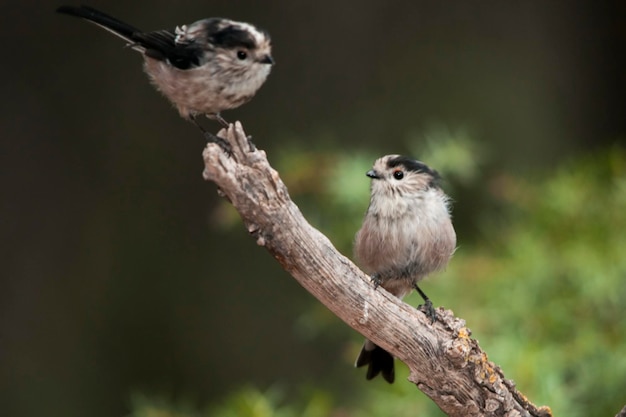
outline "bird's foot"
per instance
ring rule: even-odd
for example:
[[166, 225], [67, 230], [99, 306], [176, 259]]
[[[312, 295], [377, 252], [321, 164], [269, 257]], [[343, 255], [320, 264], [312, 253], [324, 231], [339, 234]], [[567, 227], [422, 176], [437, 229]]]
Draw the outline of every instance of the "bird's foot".
[[382, 281], [379, 275], [377, 274], [372, 274], [370, 278], [372, 282], [374, 285], [374, 289], [376, 289], [381, 285]]
[[[195, 115], [190, 115], [189, 119], [195, 124], [202, 133], [206, 141], [210, 143], [217, 143], [230, 158], [233, 154], [232, 146], [224, 139], [216, 135], [211, 133], [204, 128], [198, 121]], [[224, 119], [218, 114], [216, 119], [223, 121], [228, 126]]]
[[229, 142], [222, 138], [209, 132], [205, 131], [204, 134], [205, 139], [209, 142], [215, 143], [230, 157], [232, 157], [233, 153], [233, 151], [232, 147]]
[[430, 323], [433, 324], [437, 319], [437, 314], [435, 309], [431, 301], [427, 300], [424, 305], [419, 305], [418, 308], [419, 309], [430, 319]]
[[423, 299], [425, 303], [423, 305], [419, 305], [418, 308], [422, 310], [430, 320], [432, 325], [437, 319], [437, 315], [434, 307], [431, 301], [427, 295], [422, 291], [415, 282], [414, 287], [418, 292]]

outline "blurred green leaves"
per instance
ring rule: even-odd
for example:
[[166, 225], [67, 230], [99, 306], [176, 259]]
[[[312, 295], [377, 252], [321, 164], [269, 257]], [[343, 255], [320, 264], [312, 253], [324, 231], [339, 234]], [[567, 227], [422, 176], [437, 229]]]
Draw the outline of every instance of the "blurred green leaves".
[[480, 174], [480, 168], [485, 159], [485, 152], [472, 137], [468, 128], [464, 127], [451, 128], [443, 125], [435, 125], [426, 129], [424, 133], [416, 131], [408, 135], [407, 143], [412, 155], [434, 168], [447, 179], [466, 185], [473, 183]]
[[297, 404], [293, 401], [287, 401], [284, 391], [275, 387], [269, 389], [263, 392], [251, 387], [246, 387], [231, 395], [218, 405], [207, 407], [203, 410], [185, 403], [178, 403], [169, 401], [156, 397], [152, 398], [140, 395], [135, 396], [133, 400], [133, 413], [128, 417], [242, 417], [313, 417], [330, 415], [330, 396], [320, 391], [314, 391], [307, 393], [307, 399]]
[[464, 288], [464, 278], [479, 256], [488, 267], [478, 284], [482, 291], [463, 303], [465, 310], [461, 313], [494, 361], [503, 367], [507, 377], [514, 379], [521, 391], [539, 404], [549, 404], [557, 415], [564, 414], [578, 416], [615, 414], [625, 402], [626, 364], [623, 353], [626, 348], [626, 308], [623, 301], [626, 297], [626, 192], [624, 187], [626, 154], [623, 149], [616, 148], [564, 164], [554, 172], [538, 173], [527, 179], [504, 174], [494, 180], [493, 195], [505, 204], [508, 222], [485, 226], [494, 243], [459, 251], [451, 266], [459, 288]]

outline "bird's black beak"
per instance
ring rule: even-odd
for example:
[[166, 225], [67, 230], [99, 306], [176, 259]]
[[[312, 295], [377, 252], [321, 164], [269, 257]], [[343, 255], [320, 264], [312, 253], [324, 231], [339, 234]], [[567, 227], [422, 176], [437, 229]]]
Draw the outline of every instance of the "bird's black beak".
[[380, 177], [376, 170], [371, 170], [367, 171], [366, 176], [373, 179], [380, 179]]
[[273, 65], [275, 62], [271, 55], [267, 54], [260, 59], [259, 62], [263, 64], [269, 64]]

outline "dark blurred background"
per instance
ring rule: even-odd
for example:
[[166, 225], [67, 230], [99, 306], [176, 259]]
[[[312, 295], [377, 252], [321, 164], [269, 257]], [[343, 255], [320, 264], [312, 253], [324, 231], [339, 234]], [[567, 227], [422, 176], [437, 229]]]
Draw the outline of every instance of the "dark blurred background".
[[[215, 187], [201, 178], [203, 138], [148, 84], [138, 55], [98, 27], [53, 12], [59, 2], [4, 2], [0, 7], [3, 44], [0, 165], [1, 176], [0, 221], [2, 263], [0, 282], [0, 407], [4, 416], [117, 416], [129, 413], [129, 399], [133, 392], [190, 397], [207, 404], [244, 385], [322, 386], [331, 391], [343, 386], [349, 398], [355, 380], [364, 376], [350, 369], [356, 334], [340, 322], [313, 338], [301, 329], [317, 303], [239, 226], [225, 227]], [[271, 32], [277, 65], [253, 102], [223, 115], [229, 121], [240, 120], [271, 160], [289, 160], [289, 151], [349, 154], [356, 151], [378, 155], [407, 151], [406, 135], [440, 125], [469, 129], [493, 158], [490, 169], [504, 169], [522, 175], [614, 143], [626, 134], [625, 71], [626, 3], [619, 1], [541, 1], [519, 2], [360, 1], [272, 2], [236, 1], [119, 2], [95, 0], [89, 4], [146, 30], [161, 29], [215, 15], [252, 22]], [[460, 241], [469, 242], [479, 204], [468, 198], [456, 208]], [[322, 218], [332, 216], [321, 197], [302, 202], [305, 213]], [[217, 132], [219, 126], [209, 120], [204, 124]], [[280, 172], [289, 181], [290, 171]]]

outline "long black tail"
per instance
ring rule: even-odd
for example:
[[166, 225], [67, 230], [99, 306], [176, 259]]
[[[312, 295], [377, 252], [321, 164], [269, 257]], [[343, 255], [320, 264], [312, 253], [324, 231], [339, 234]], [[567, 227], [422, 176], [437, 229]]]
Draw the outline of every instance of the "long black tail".
[[168, 30], [160, 30], [152, 32], [143, 32], [132, 26], [91, 7], [83, 6], [62, 6], [57, 9], [57, 12], [84, 19], [127, 41], [131, 48], [154, 59], [163, 61], [167, 60], [172, 65], [180, 69], [187, 69], [199, 65], [203, 52], [202, 48], [193, 43], [176, 44], [174, 31]]
[[384, 379], [389, 383], [393, 383], [395, 379], [394, 360], [393, 356], [383, 349], [366, 339], [361, 351], [356, 361], [355, 365], [357, 368], [368, 364], [368, 370], [365, 379], [370, 380], [381, 373]]
[[87, 6], [60, 6], [56, 11], [60, 13], [85, 19], [124, 39], [130, 43], [137, 42], [134, 35], [142, 32], [140, 30], [132, 26], [106, 14], [100, 11]]

